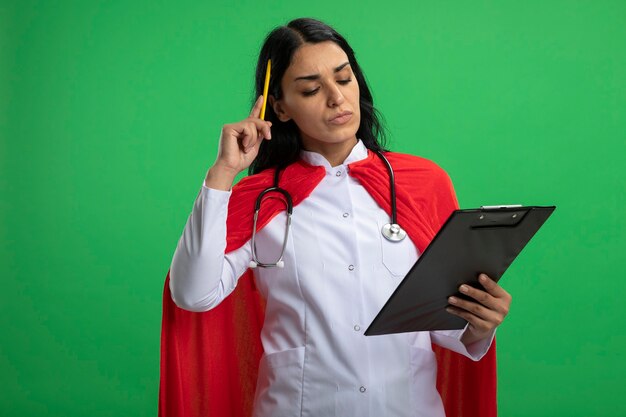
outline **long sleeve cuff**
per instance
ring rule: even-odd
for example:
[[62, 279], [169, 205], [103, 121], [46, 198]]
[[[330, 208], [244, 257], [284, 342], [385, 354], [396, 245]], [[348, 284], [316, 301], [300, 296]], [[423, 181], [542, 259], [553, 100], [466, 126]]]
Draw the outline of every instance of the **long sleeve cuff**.
[[232, 192], [232, 188], [227, 191], [211, 188], [207, 186], [205, 181], [204, 179], [202, 183], [202, 187], [201, 191], [209, 190], [214, 192], [214, 194], [219, 194], [230, 196]]
[[489, 336], [466, 346], [461, 340], [462, 337], [468, 329], [469, 323], [465, 327], [465, 328], [457, 330], [435, 331], [430, 332], [432, 341], [438, 345], [463, 355], [475, 361], [479, 361], [488, 351], [492, 343], [495, 336], [496, 329], [492, 330]]

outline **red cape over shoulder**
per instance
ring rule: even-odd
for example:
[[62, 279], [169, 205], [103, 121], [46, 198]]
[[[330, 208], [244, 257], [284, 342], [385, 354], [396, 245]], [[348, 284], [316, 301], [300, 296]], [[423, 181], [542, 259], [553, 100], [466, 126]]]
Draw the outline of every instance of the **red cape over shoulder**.
[[[236, 290], [217, 307], [207, 312], [195, 313], [178, 308], [172, 300], [169, 288], [169, 271], [166, 278], [163, 299], [163, 312], [161, 342], [161, 375], [159, 399], [159, 417], [247, 417], [251, 415], [260, 358], [263, 352], [260, 336], [264, 315], [264, 303], [255, 287], [252, 273], [249, 269], [238, 282]], [[396, 183], [398, 222], [406, 231], [421, 254], [451, 213], [458, 205], [451, 181], [445, 172], [435, 164], [425, 159], [409, 155], [387, 152], [387, 156], [394, 170]], [[494, 341], [488, 353], [477, 363], [456, 353], [433, 345], [437, 358], [438, 370], [437, 385], [448, 417], [493, 417], [497, 416], [496, 393], [496, 361]], [[247, 242], [251, 236], [254, 202], [261, 191], [273, 184], [273, 170], [267, 170], [258, 174], [244, 178], [233, 189], [228, 208], [227, 228], [228, 232], [226, 252], [233, 251]], [[359, 181], [381, 207], [390, 213], [390, 200], [389, 177], [383, 162], [369, 150], [367, 158], [349, 165], [349, 174]], [[324, 168], [299, 161], [287, 167], [281, 175], [280, 185], [292, 195], [294, 207], [309, 196], [325, 175]], [[269, 198], [257, 224], [257, 230], [262, 229], [277, 214], [285, 208], [282, 202]]]

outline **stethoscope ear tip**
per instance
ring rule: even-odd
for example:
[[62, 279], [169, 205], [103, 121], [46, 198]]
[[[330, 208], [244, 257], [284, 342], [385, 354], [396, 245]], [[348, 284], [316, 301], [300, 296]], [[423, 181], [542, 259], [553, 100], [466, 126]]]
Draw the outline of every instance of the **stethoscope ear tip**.
[[277, 262], [276, 265], [277, 267], [282, 268], [284, 267], [284, 262], [285, 261], [281, 260]]
[[249, 266], [249, 268], [256, 268], [258, 266], [257, 262], [253, 261], [250, 261]]

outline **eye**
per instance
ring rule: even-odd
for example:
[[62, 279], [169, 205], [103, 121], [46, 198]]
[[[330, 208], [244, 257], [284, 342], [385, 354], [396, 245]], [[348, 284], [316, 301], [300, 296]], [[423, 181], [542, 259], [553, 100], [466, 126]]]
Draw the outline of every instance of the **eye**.
[[313, 90], [305, 91], [302, 94], [305, 96], [312, 96], [316, 94], [319, 89], [319, 87]]
[[352, 81], [352, 78], [347, 78], [349, 79], [341, 80], [339, 80], [336, 82], [342, 85], [346, 85]]

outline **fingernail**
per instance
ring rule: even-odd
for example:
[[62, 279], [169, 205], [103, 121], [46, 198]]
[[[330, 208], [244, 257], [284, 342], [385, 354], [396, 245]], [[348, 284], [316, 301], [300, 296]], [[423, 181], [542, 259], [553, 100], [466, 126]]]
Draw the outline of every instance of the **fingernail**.
[[271, 130], [268, 129], [267, 132], [267, 136], [265, 136], [269, 139], [271, 139]]
[[448, 298], [449, 303], [454, 304], [458, 303], [457, 302], [457, 299], [454, 297], [449, 297], [449, 300]]
[[453, 311], [453, 309], [449, 307], [446, 307], [446, 311], [449, 313], [452, 313]]
[[466, 285], [463, 285], [460, 287], [460, 291], [464, 293], [468, 292], [468, 287]]
[[487, 280], [487, 276], [485, 274], [481, 274], [479, 277], [479, 280], [482, 282], [486, 282]]

